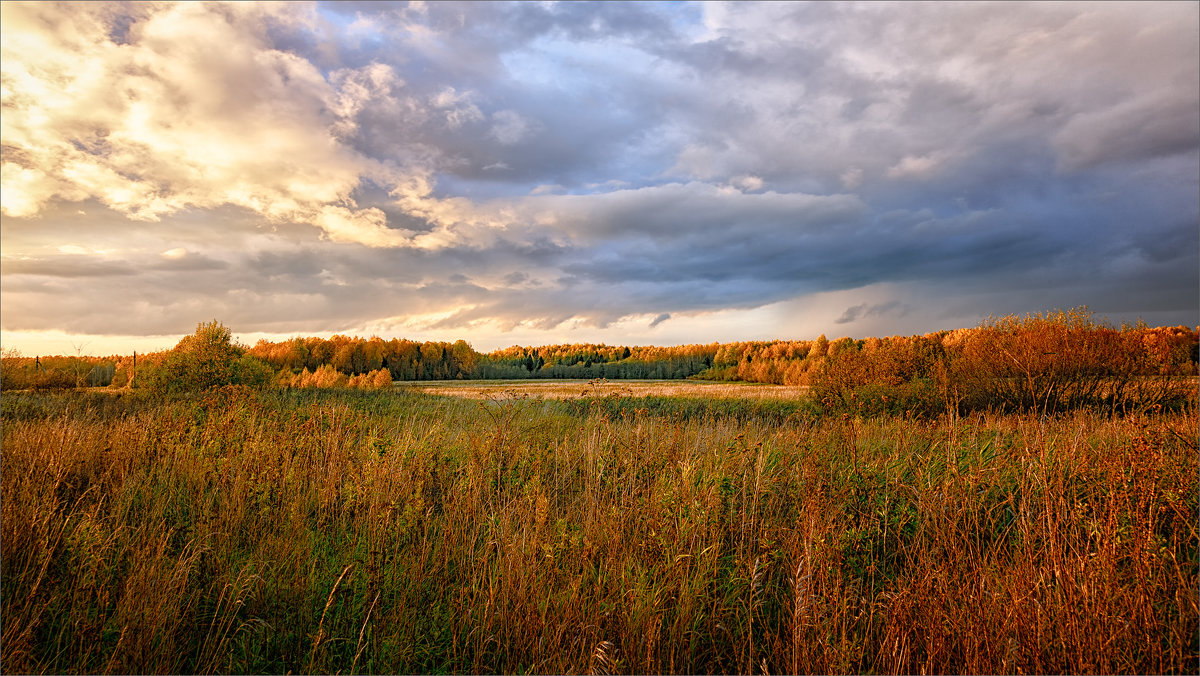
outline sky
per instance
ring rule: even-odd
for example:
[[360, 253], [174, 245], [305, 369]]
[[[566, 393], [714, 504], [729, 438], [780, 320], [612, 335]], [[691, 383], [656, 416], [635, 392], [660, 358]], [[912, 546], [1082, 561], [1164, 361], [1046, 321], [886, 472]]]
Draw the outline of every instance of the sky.
[[0, 7], [0, 343], [24, 354], [118, 354], [170, 347], [200, 323], [219, 319], [243, 342], [335, 334], [468, 341], [477, 349], [582, 342], [635, 345], [906, 335], [977, 325], [983, 318], [1086, 306], [1111, 322], [1200, 325], [1200, 3], [455, 3], [4, 3]]

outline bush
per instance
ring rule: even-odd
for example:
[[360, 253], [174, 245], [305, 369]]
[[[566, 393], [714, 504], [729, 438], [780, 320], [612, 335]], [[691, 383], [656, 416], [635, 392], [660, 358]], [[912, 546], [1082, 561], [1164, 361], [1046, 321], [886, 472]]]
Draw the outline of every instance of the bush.
[[348, 377], [338, 371], [328, 364], [323, 364], [315, 371], [310, 371], [306, 368], [299, 374], [285, 379], [284, 385], [289, 387], [302, 388], [335, 388], [346, 387], [349, 381]]
[[0, 390], [7, 390], [24, 389], [30, 387], [32, 368], [27, 358], [5, 356], [0, 361]]
[[195, 334], [185, 337], [166, 355], [161, 364], [147, 368], [142, 385], [150, 390], [165, 393], [200, 391], [228, 385], [243, 385], [260, 388], [272, 380], [271, 368], [256, 358], [245, 355], [245, 348], [233, 343], [230, 329], [215, 321], [198, 324]]
[[58, 389], [70, 389], [76, 387], [76, 379], [74, 375], [60, 370], [43, 370], [34, 375], [29, 383], [29, 388], [36, 391], [40, 391]]
[[849, 340], [830, 344], [829, 355], [811, 368], [812, 395], [826, 411], [857, 415], [898, 414], [934, 415], [942, 411], [964, 412], [985, 410], [1047, 414], [1084, 409], [1113, 414], [1159, 406], [1179, 408], [1196, 399], [1190, 348], [1197, 343], [1197, 333], [1185, 327], [1149, 328], [1142, 325], [1115, 329], [1094, 318], [1087, 308], [986, 320], [979, 327], [936, 336], [868, 340], [859, 345]]
[[963, 408], [1050, 413], [1087, 408], [1114, 413], [1119, 411], [1185, 400], [1195, 386], [1178, 376], [1187, 374], [1190, 367], [1187, 348], [1192, 339], [1191, 333], [1131, 326], [1119, 331], [1097, 320], [1087, 308], [990, 319], [964, 338], [947, 374]]
[[873, 339], [860, 348], [853, 343], [838, 341], [836, 353], [819, 364], [812, 376], [812, 395], [826, 411], [866, 416], [882, 414], [929, 416], [943, 410], [945, 405], [935, 381], [938, 365], [944, 362], [945, 354], [940, 344], [930, 338], [920, 337], [898, 337], [885, 340]]

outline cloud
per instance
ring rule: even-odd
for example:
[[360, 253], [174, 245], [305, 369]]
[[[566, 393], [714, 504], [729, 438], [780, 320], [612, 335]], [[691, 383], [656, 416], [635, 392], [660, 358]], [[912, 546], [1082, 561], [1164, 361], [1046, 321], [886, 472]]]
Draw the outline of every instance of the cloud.
[[934, 153], [920, 156], [908, 155], [902, 158], [898, 163], [887, 170], [886, 175], [891, 178], [909, 178], [926, 179], [936, 175], [949, 160], [948, 153]]
[[731, 185], [745, 192], [752, 192], [761, 190], [764, 186], [764, 181], [759, 177], [750, 175], [736, 176], [731, 181]]
[[853, 190], [861, 186], [863, 179], [863, 169], [856, 167], [851, 167], [846, 170], [839, 176], [842, 186], [848, 190]]
[[[1195, 134], [1195, 116], [1175, 111], [1195, 111], [1198, 85], [1196, 36], [1178, 27], [1198, 18], [1196, 7], [1162, 2], [1144, 12], [1130, 5], [1089, 6], [1025, 4], [1015, 11], [984, 3], [943, 7], [896, 3], [875, 5], [757, 5], [751, 11], [725, 12], [720, 5], [705, 6], [709, 41], [675, 48], [672, 56], [691, 67], [716, 94], [694, 102], [688, 122], [694, 137], [681, 151], [676, 169], [702, 178], [748, 170], [777, 186], [804, 176], [827, 188], [843, 182], [849, 164], [867, 176], [892, 172], [892, 179], [906, 179], [940, 169], [947, 159], [965, 160], [986, 152], [997, 139], [1030, 151], [1049, 146], [1058, 153], [1060, 166], [1072, 171], [1086, 167], [1093, 151], [1106, 157], [1135, 159], [1187, 151]], [[717, 61], [708, 56], [717, 44], [725, 56]]]
[[1200, 145], [1200, 122], [1196, 117], [1193, 102], [1157, 91], [1153, 96], [1123, 102], [1108, 109], [1081, 113], [1072, 117], [1055, 135], [1054, 144], [1059, 156], [1059, 164], [1066, 170], [1075, 171], [1108, 162], [1135, 161], [1167, 155], [1193, 153]]
[[[351, 150], [336, 138], [354, 126], [353, 116], [372, 92], [389, 83], [387, 70], [372, 66], [357, 75], [343, 71], [330, 79], [345, 86], [340, 92], [311, 62], [268, 45], [269, 26], [284, 20], [267, 8], [181, 4], [151, 12], [132, 25], [124, 43], [112, 40], [113, 18], [104, 7], [82, 6], [68, 10], [54, 5], [5, 5], [3, 141], [6, 149], [3, 170], [4, 215], [34, 217], [53, 199], [76, 201], [92, 198], [132, 219], [154, 221], [186, 209], [235, 205], [253, 210], [272, 221], [304, 221], [324, 228], [332, 239], [376, 246], [398, 246], [406, 240], [387, 231], [375, 211], [356, 208], [351, 195], [364, 176], [389, 174], [380, 164]], [[442, 95], [433, 104], [456, 111], [455, 102]], [[54, 29], [69, 20], [73, 31]], [[292, 11], [277, 5], [279, 15]]]
[[507, 146], [516, 144], [526, 138], [532, 132], [533, 124], [514, 110], [502, 110], [492, 114], [493, 126], [489, 134], [501, 144]]
[[891, 301], [886, 303], [869, 305], [865, 303], [849, 307], [843, 312], [841, 316], [834, 320], [834, 324], [843, 324], [852, 323], [862, 318], [875, 316], [896, 315], [903, 315], [906, 310], [899, 301]]
[[321, 208], [314, 217], [315, 224], [321, 227], [332, 241], [358, 243], [369, 246], [384, 247], [404, 246], [412, 240], [409, 234], [402, 231], [391, 229], [387, 226], [387, 220], [383, 211], [375, 208], [356, 210], [338, 206], [327, 205]]
[[[1194, 324], [1200, 146], [1200, 82], [1196, 3], [1003, 4], [560, 4], [70, 5], [3, 3], [2, 96], [3, 327], [172, 333], [215, 315], [245, 330], [316, 332], [379, 325], [549, 336], [621, 329], [664, 341], [719, 316], [770, 318], [786, 331], [819, 333], [845, 323], [866, 331], [996, 312], [1079, 304], [1128, 312], [1144, 307]], [[824, 298], [812, 312], [767, 311]], [[125, 312], [108, 310], [112, 298], [123, 298]]]
[[200, 254], [187, 251], [185, 248], [180, 247], [159, 254], [162, 260], [152, 263], [148, 263], [147, 267], [151, 269], [166, 270], [177, 272], [193, 272], [219, 270], [227, 269], [229, 265], [225, 262]]
[[136, 275], [136, 270], [123, 262], [92, 257], [81, 260], [82, 256], [73, 252], [64, 256], [56, 256], [41, 258], [2, 259], [0, 263], [0, 271], [4, 275], [19, 275], [71, 279], [121, 276], [122, 277]]
[[442, 113], [444, 117], [444, 123], [452, 130], [456, 130], [467, 124], [482, 121], [485, 117], [480, 110], [471, 100], [471, 92], [458, 92], [452, 87], [446, 87], [432, 98], [433, 107]]
[[67, 244], [56, 247], [59, 253], [75, 255], [89, 255], [99, 253], [101, 253], [86, 247], [74, 244]]
[[657, 241], [709, 239], [715, 251], [728, 241], [752, 232], [763, 237], [786, 236], [790, 233], [813, 232], [856, 221], [866, 214], [867, 206], [855, 196], [772, 192], [749, 194], [732, 189], [699, 182], [668, 184], [594, 194], [526, 198], [518, 205], [526, 219], [536, 219], [552, 230], [588, 242], [653, 240]]

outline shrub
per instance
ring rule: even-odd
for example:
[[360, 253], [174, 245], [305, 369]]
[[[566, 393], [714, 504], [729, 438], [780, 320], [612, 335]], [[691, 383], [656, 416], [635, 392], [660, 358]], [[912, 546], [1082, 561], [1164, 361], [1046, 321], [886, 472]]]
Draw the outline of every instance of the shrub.
[[291, 378], [287, 384], [292, 387], [301, 388], [332, 388], [347, 387], [349, 380], [347, 376], [339, 372], [332, 366], [328, 364], [323, 364], [314, 371], [310, 371], [306, 368], [300, 373]]
[[390, 372], [386, 369], [380, 369], [371, 373], [371, 378], [372, 376], [371, 384], [374, 389], [387, 389], [391, 388], [393, 383]]
[[1168, 330], [1127, 327], [1121, 331], [1098, 321], [1086, 307], [1071, 310], [989, 319], [959, 343], [959, 355], [947, 372], [954, 388], [960, 392], [962, 405], [968, 409], [989, 409], [1051, 413], [1088, 407], [1111, 412], [1183, 400], [1193, 385], [1176, 377], [1188, 372], [1187, 344], [1192, 336], [1185, 331], [1177, 335]]
[[76, 380], [75, 376], [67, 372], [59, 370], [42, 370], [31, 378], [29, 384], [29, 388], [36, 391], [41, 390], [68, 389], [76, 387]]
[[245, 385], [260, 388], [271, 381], [271, 369], [259, 360], [244, 354], [245, 348], [233, 342], [230, 329], [215, 321], [199, 324], [194, 334], [185, 337], [167, 354], [160, 364], [146, 369], [143, 385], [149, 390], [167, 393], [198, 391], [229, 385]]
[[30, 387], [31, 375], [33, 369], [29, 359], [18, 356], [4, 356], [0, 361], [0, 390], [24, 389]]
[[910, 338], [900, 337], [867, 341], [861, 349], [849, 341], [838, 341], [830, 347], [837, 346], [836, 353], [819, 364], [811, 376], [813, 397], [828, 411], [858, 415], [899, 414], [931, 415], [943, 409], [944, 403], [934, 379], [945, 356], [940, 344], [928, 338], [914, 336]]

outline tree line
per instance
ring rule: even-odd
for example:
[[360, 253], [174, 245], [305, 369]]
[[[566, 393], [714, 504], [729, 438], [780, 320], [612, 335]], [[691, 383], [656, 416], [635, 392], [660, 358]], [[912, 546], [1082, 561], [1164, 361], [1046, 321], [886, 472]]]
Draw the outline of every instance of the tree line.
[[1070, 310], [990, 318], [977, 327], [912, 336], [838, 340], [744, 342], [721, 345], [710, 368], [696, 378], [811, 386], [813, 395], [825, 408], [860, 413], [966, 410], [1030, 410], [1048, 413], [1079, 408], [1114, 410], [1157, 403], [1176, 402], [1195, 397], [1195, 381], [1185, 377], [1197, 375], [1200, 331], [1187, 327], [1149, 327], [1142, 323], [1111, 327], [1083, 307]]
[[393, 381], [538, 378], [677, 379], [686, 378], [809, 386], [825, 407], [863, 412], [994, 408], [1051, 411], [1089, 406], [1116, 410], [1134, 400], [1177, 398], [1191, 383], [1178, 377], [1196, 375], [1200, 332], [1188, 327], [1109, 326], [1083, 307], [1072, 310], [988, 319], [976, 328], [883, 338], [755, 341], [674, 346], [612, 346], [601, 344], [564, 344], [535, 347], [515, 346], [481, 354], [464, 341], [442, 342], [344, 336], [295, 338], [278, 342], [260, 341], [250, 348], [233, 342], [230, 330], [218, 322], [201, 323], [172, 350], [140, 355], [100, 357], [27, 357], [6, 353], [0, 363], [3, 389], [82, 387], [136, 387], [170, 393], [230, 384], [258, 387], [389, 387]]

